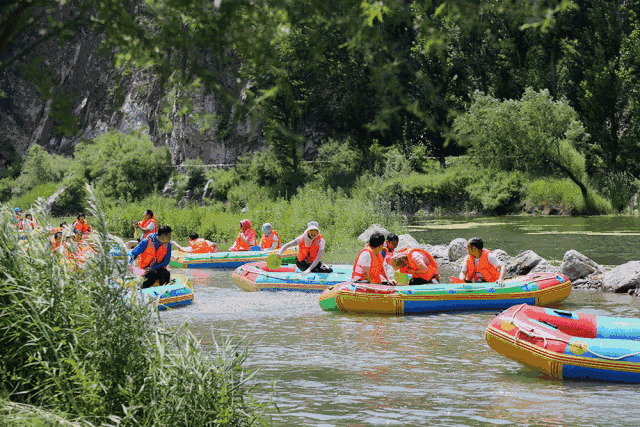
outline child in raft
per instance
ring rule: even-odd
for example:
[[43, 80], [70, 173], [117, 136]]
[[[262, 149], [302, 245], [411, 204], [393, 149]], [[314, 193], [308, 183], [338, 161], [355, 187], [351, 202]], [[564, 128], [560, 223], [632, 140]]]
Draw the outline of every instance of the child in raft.
[[284, 258], [283, 252], [290, 247], [298, 244], [298, 250], [296, 260], [296, 265], [302, 273], [300, 274], [303, 276], [311, 272], [322, 273], [331, 273], [334, 271], [329, 267], [320, 261], [322, 257], [326, 243], [322, 235], [319, 234], [319, 226], [317, 222], [312, 221], [308, 223], [303, 234], [282, 246], [277, 254], [278, 258]]
[[408, 284], [410, 286], [421, 284], [440, 284], [440, 275], [438, 271], [438, 267], [433, 257], [428, 251], [418, 248], [408, 248], [397, 252], [392, 256], [390, 264], [394, 269], [406, 274], [411, 274], [411, 278]]
[[399, 242], [399, 238], [395, 233], [391, 233], [387, 235], [383, 248], [380, 253], [387, 263], [390, 265], [390, 261], [392, 256], [394, 255], [395, 251], [398, 246]]
[[281, 248], [280, 242], [280, 238], [278, 234], [272, 227], [271, 223], [266, 223], [262, 225], [262, 229], [263, 233], [260, 244], [261, 250], [273, 250]]
[[504, 287], [504, 276], [506, 268], [504, 264], [491, 252], [483, 247], [483, 243], [482, 239], [478, 237], [474, 237], [468, 241], [468, 255], [462, 265], [461, 271], [458, 278], [468, 283], [479, 282], [496, 282], [500, 287]]
[[255, 231], [251, 227], [251, 223], [249, 219], [244, 219], [240, 221], [240, 226], [241, 230], [238, 234], [236, 239], [233, 245], [229, 249], [229, 251], [250, 251], [252, 246], [256, 246], [256, 235]]
[[23, 223], [22, 229], [31, 230], [40, 229], [42, 228], [38, 220], [33, 218], [32, 214], [31, 213], [27, 213], [24, 218]]
[[174, 241], [172, 241], [172, 244], [175, 244], [176, 248], [181, 251], [189, 253], [210, 253], [221, 252], [216, 243], [210, 241], [199, 237], [198, 233], [192, 231], [189, 236], [190, 240], [189, 243], [189, 247], [183, 247]]
[[390, 284], [395, 285], [395, 281], [388, 278], [384, 268], [384, 259], [381, 253], [384, 247], [385, 239], [384, 235], [376, 231], [370, 236], [368, 245], [358, 254], [354, 263], [352, 277], [352, 281], [356, 282], [377, 283], [383, 283], [382, 277]]

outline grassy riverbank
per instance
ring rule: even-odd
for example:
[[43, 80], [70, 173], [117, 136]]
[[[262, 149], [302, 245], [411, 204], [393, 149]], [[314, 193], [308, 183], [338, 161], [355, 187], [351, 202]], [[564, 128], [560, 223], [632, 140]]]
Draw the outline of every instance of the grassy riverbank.
[[147, 305], [129, 299], [121, 289], [112, 285], [111, 278], [124, 276], [124, 267], [116, 263], [107, 254], [113, 239], [107, 235], [106, 219], [92, 202], [90, 212], [94, 227], [99, 233], [97, 256], [88, 260], [82, 269], [73, 268], [60, 262], [41, 238], [35, 237], [21, 242], [9, 221], [10, 211], [4, 207], [1, 212], [0, 243], [1, 258], [0, 311], [0, 398], [18, 405], [1, 404], [0, 412], [9, 425], [48, 425], [52, 415], [64, 426], [66, 421], [86, 425], [157, 426], [194, 425], [250, 425], [259, 421], [265, 406], [252, 400], [250, 382], [254, 373], [242, 368], [248, 353], [246, 345], [231, 337], [218, 337], [218, 343], [213, 350], [204, 349], [186, 327], [168, 329]]

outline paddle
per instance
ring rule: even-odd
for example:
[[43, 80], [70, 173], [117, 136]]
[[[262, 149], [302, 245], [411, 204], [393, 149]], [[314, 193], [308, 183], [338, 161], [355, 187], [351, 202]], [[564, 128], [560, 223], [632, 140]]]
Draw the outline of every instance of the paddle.
[[395, 271], [394, 275], [397, 283], [405, 284], [408, 283], [408, 277], [406, 273], [403, 273], [399, 271]]
[[251, 246], [250, 249], [252, 251], [261, 251], [261, 247], [258, 245], [253, 245], [255, 246]]
[[267, 266], [269, 269], [274, 270], [278, 269], [282, 264], [282, 260], [278, 257], [276, 253], [275, 252], [270, 254], [267, 258], [266, 262]]

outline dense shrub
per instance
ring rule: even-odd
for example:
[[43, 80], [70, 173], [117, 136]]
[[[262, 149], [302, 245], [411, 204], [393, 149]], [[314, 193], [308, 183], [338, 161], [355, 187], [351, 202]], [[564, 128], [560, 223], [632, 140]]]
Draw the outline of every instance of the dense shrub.
[[543, 178], [524, 183], [524, 198], [523, 203], [526, 210], [534, 212], [543, 213], [555, 212], [555, 213], [578, 214], [611, 213], [612, 209], [611, 205], [609, 201], [598, 195], [593, 190], [589, 190], [589, 200], [585, 201], [579, 188], [574, 183], [567, 179], [559, 179]]
[[472, 204], [479, 207], [481, 211], [498, 215], [515, 212], [519, 211], [523, 188], [523, 178], [521, 174], [517, 172], [510, 172], [487, 170], [482, 171], [478, 171], [478, 176], [468, 184], [466, 188], [469, 193]]
[[20, 176], [15, 180], [14, 195], [21, 195], [39, 185], [50, 182], [60, 182], [63, 178], [69, 174], [72, 163], [71, 159], [60, 156], [47, 153], [45, 149], [37, 144], [33, 144], [25, 157]]
[[317, 163], [313, 164], [315, 172], [314, 177], [321, 179], [323, 187], [340, 188], [349, 188], [355, 183], [358, 176], [362, 173], [363, 167], [360, 154], [350, 147], [348, 143], [340, 143], [337, 141], [331, 140], [319, 147]]
[[173, 170], [169, 150], [165, 148], [156, 148], [147, 135], [134, 132], [125, 135], [115, 131], [110, 131], [98, 137], [93, 141], [85, 141], [77, 145], [74, 153], [76, 158], [75, 166], [80, 175], [100, 190], [105, 196], [115, 199], [122, 198], [126, 200], [140, 200], [152, 193], [163, 188]]

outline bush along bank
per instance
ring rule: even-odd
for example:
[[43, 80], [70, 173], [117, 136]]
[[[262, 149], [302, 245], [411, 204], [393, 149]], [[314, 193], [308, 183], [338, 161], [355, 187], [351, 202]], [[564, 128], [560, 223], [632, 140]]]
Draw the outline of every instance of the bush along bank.
[[105, 217], [97, 208], [95, 200], [89, 201], [93, 229], [98, 232], [96, 256], [87, 260], [82, 270], [66, 268], [44, 242], [35, 237], [20, 241], [10, 220], [10, 212], [4, 207], [1, 212], [0, 243], [1, 258], [0, 309], [0, 368], [3, 374], [0, 378], [0, 396], [11, 402], [41, 408], [68, 420], [91, 425], [155, 426], [196, 425], [250, 425], [258, 422], [266, 407], [252, 400], [250, 382], [253, 374], [242, 367], [247, 355], [247, 346], [230, 338], [221, 341], [214, 352], [202, 347], [186, 328], [170, 329], [165, 327], [144, 304], [128, 299], [122, 289], [112, 285], [113, 277], [124, 277], [124, 266], [117, 264], [108, 254], [111, 244], [123, 242], [108, 235]]

